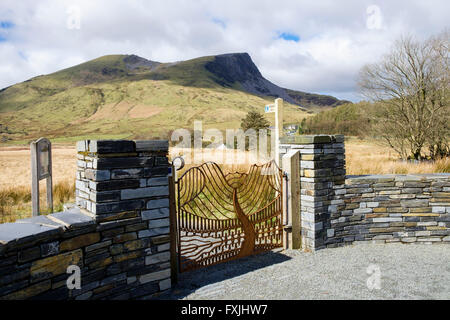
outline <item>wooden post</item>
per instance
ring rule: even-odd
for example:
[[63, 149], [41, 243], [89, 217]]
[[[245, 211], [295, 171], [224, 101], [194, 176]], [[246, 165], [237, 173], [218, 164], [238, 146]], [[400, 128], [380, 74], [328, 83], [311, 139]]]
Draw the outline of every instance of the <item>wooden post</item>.
[[52, 180], [51, 142], [45, 138], [41, 138], [36, 141], [31, 143], [30, 147], [31, 153], [31, 162], [32, 184], [32, 215], [36, 216], [40, 214], [39, 195], [39, 180], [46, 179], [47, 206], [52, 213], [53, 209]]
[[299, 150], [291, 150], [282, 157], [282, 167], [288, 178], [286, 183], [283, 186], [283, 192], [287, 198], [287, 205], [284, 205], [283, 216], [284, 214], [284, 223], [285, 225], [284, 230], [286, 234], [286, 241], [284, 241], [284, 249], [301, 249], [301, 210], [300, 203], [301, 199], [300, 194], [300, 190], [301, 186], [300, 181], [300, 154]]
[[275, 114], [275, 161], [278, 166], [280, 166], [280, 162], [279, 143], [280, 138], [284, 136], [283, 123], [283, 99], [279, 98], [276, 98], [274, 104], [266, 105], [265, 107], [265, 111], [266, 113], [270, 113], [274, 112]]
[[278, 131], [278, 138], [280, 138], [284, 136], [283, 123], [283, 108], [284, 108], [283, 104], [283, 100], [282, 98], [279, 98], [275, 99], [275, 105], [276, 111], [275, 116], [275, 120]]
[[31, 165], [32, 187], [32, 215], [35, 216], [39, 215], [39, 190], [38, 167], [38, 157], [37, 146], [36, 142], [32, 142], [30, 146], [31, 152]]
[[52, 180], [52, 160], [51, 143], [52, 142], [48, 141], [48, 161], [49, 173], [46, 179], [46, 185], [47, 201], [47, 205], [50, 210], [50, 212], [53, 212], [53, 199]]

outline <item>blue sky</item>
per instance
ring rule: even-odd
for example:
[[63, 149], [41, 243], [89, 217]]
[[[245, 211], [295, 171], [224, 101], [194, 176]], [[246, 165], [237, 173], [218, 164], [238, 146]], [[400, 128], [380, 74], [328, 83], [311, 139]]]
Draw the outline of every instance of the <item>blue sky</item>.
[[0, 21], [0, 29], [10, 29], [14, 27], [14, 24], [10, 21]]
[[224, 29], [226, 28], [226, 22], [223, 20], [219, 18], [212, 18], [211, 21], [216, 24], [220, 26]]
[[278, 32], [278, 38], [288, 41], [300, 42], [300, 38], [297, 34], [289, 32]]
[[359, 70], [363, 65], [376, 61], [388, 51], [393, 41], [402, 35], [409, 33], [421, 39], [438, 33], [449, 27], [448, 16], [450, 5], [447, 0], [420, 1], [343, 0], [296, 1], [286, 0], [271, 1], [265, 0], [199, 0], [195, 1], [181, 0], [150, 1], [146, 0], [56, 0], [1, 0], [0, 8], [0, 89], [41, 74], [47, 74], [107, 54], [134, 54], [157, 61], [168, 62], [189, 59], [201, 56], [235, 52], [248, 52], [265, 77], [280, 86], [297, 90], [334, 95], [339, 98], [357, 101], [362, 98], [358, 93], [356, 83]]
[[14, 26], [14, 24], [10, 21], [1, 21], [0, 19], [0, 42], [4, 42], [8, 40], [8, 29], [12, 29]]

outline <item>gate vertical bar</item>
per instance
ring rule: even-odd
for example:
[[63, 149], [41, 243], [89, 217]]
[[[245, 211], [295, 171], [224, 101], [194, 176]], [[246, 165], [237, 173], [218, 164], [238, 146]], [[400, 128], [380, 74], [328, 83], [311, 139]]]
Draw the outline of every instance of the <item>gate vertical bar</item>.
[[182, 211], [180, 205], [180, 181], [181, 180], [177, 179], [176, 184], [177, 188], [176, 201], [176, 219], [178, 223], [178, 227], [176, 231], [177, 237], [177, 250], [178, 248], [177, 257], [177, 271], [181, 273], [181, 228], [180, 226], [182, 223], [185, 228], [186, 226], [186, 220], [181, 221], [183, 220]]
[[178, 256], [177, 252], [178, 244], [178, 236], [177, 213], [176, 206], [175, 199], [176, 201], [175, 188], [175, 169], [172, 165], [171, 170], [171, 174], [169, 177], [169, 205], [170, 227], [170, 248], [171, 270], [171, 280], [173, 284], [177, 284], [178, 272]]

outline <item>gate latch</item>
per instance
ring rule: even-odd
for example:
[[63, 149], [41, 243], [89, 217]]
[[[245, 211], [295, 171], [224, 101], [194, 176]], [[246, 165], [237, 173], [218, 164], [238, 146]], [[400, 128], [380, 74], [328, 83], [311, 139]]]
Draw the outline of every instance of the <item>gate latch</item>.
[[[289, 180], [288, 173], [285, 171], [284, 170], [282, 175], [285, 180], [286, 184], [286, 189], [285, 200], [286, 198], [285, 209], [286, 213], [285, 216], [285, 220], [283, 223], [283, 228], [284, 226], [286, 231], [287, 229], [285, 228], [289, 226], [288, 221], [289, 223], [289, 200], [288, 202], [289, 196], [289, 186], [288, 182]], [[292, 227], [293, 226], [289, 227], [292, 228]]]

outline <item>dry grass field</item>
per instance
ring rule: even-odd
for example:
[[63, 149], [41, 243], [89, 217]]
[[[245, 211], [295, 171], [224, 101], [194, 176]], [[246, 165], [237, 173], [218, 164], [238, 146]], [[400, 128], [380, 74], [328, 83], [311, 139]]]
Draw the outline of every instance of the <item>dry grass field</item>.
[[[30, 151], [29, 147], [24, 146], [22, 147], [6, 147], [0, 148], [0, 190], [9, 187], [16, 187], [20, 186], [29, 187], [31, 182], [31, 168]], [[76, 178], [75, 177], [76, 163], [76, 151], [74, 146], [60, 145], [52, 144], [53, 163], [52, 167], [53, 173], [53, 182], [54, 184]], [[45, 184], [42, 181], [44, 189]]]
[[383, 144], [379, 141], [372, 141], [362, 140], [351, 137], [347, 138], [345, 145], [346, 151], [346, 167], [348, 175], [379, 174], [404, 174], [435, 173], [450, 172], [450, 157], [433, 162], [424, 162], [416, 163], [399, 161], [398, 156], [393, 150]]
[[[0, 222], [10, 222], [23, 218], [31, 216], [31, 204], [30, 183], [31, 179], [30, 160], [30, 148], [25, 147], [6, 147], [0, 148]], [[349, 138], [346, 143], [346, 160], [347, 174], [351, 175], [366, 174], [381, 174], [392, 173], [401, 174], [445, 172], [450, 172], [450, 158], [431, 163], [426, 162], [420, 163], [400, 162], [393, 151], [375, 141], [360, 140], [355, 138]], [[52, 149], [53, 157], [53, 169], [54, 211], [62, 210], [63, 204], [74, 200], [74, 185], [76, 165], [76, 152], [74, 146], [54, 144]], [[246, 171], [249, 163], [256, 162], [249, 157], [248, 153], [236, 152], [235, 160], [239, 160], [237, 164], [226, 164], [222, 165], [224, 172]], [[202, 161], [214, 161], [218, 155], [223, 156], [222, 152], [213, 154], [203, 152]], [[45, 213], [45, 181], [41, 181], [41, 210]], [[178, 150], [170, 149], [171, 157], [181, 154], [185, 156], [189, 153], [185, 150]], [[193, 165], [188, 163], [183, 171]], [[259, 163], [263, 163], [265, 159], [260, 159]], [[222, 163], [226, 160], [222, 158]]]
[[[29, 147], [4, 147], [0, 149], [0, 223], [13, 221], [17, 219], [25, 218], [31, 216], [31, 168], [30, 151]], [[76, 152], [74, 146], [57, 145], [53, 145], [52, 152], [52, 157], [54, 211], [61, 211], [63, 204], [74, 199], [75, 185], [74, 185], [76, 166]], [[40, 206], [42, 212], [46, 212], [46, 202], [45, 197], [46, 185], [43, 179], [40, 183]]]
[[247, 172], [250, 165], [255, 164], [260, 165], [269, 162], [271, 158], [254, 156], [254, 154], [249, 152], [237, 150], [211, 150], [203, 149], [202, 152], [198, 152], [194, 153], [194, 149], [178, 148], [171, 148], [169, 152], [169, 158], [173, 159], [178, 156], [182, 156], [185, 161], [185, 167], [177, 172], [178, 177], [179, 177], [190, 168], [202, 163], [211, 161], [217, 163], [221, 168], [224, 174], [232, 172]]

